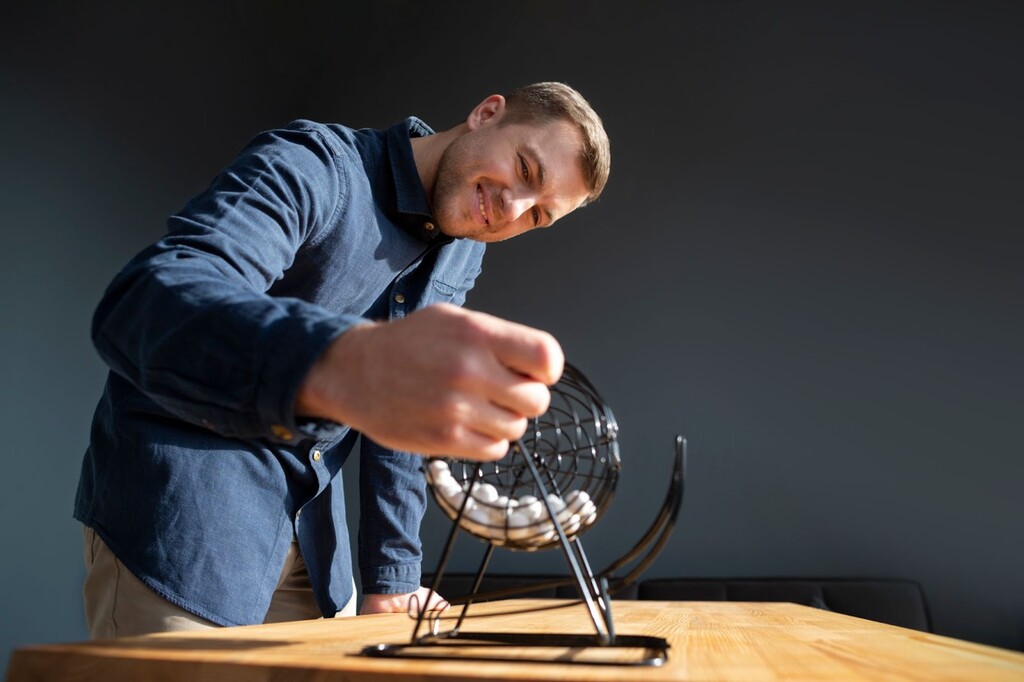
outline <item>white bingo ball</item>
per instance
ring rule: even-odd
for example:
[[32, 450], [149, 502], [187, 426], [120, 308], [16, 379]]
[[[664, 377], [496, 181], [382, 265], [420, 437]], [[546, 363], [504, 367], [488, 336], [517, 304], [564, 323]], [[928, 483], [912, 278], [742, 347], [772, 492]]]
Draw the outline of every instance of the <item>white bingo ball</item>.
[[565, 500], [568, 508], [574, 512], [579, 512], [587, 502], [590, 502], [590, 496], [585, 490], [573, 490], [566, 495]]
[[581, 517], [576, 514], [572, 514], [567, 520], [562, 522], [563, 531], [567, 536], [571, 536], [579, 530], [581, 526]]
[[429, 472], [433, 480], [437, 480], [438, 477], [451, 476], [451, 473], [447, 463], [444, 460], [436, 459], [430, 461], [427, 466]]
[[538, 535], [544, 536], [550, 533], [554, 533], [554, 525], [549, 519], [533, 526]]
[[434, 483], [434, 487], [441, 497], [450, 502], [457, 496], [463, 496], [462, 487], [452, 478], [446, 478]]
[[498, 498], [498, 493], [494, 485], [487, 483], [479, 483], [472, 488], [472, 495], [475, 500], [482, 503], [489, 504], [495, 502]]
[[490, 525], [490, 516], [487, 510], [481, 507], [476, 507], [467, 511], [464, 517], [470, 521], [481, 526], [486, 526]]
[[527, 540], [533, 533], [532, 529], [528, 527], [524, 527], [522, 528], [510, 528], [507, 535], [508, 539], [515, 542], [520, 542], [528, 544]]
[[461, 520], [460, 525], [466, 530], [479, 537], [484, 537], [490, 539], [504, 539], [504, 529], [498, 528], [492, 528], [486, 521], [486, 512], [479, 507], [467, 512]]
[[533, 522], [528, 526], [522, 529], [521, 535], [523, 544], [533, 546], [543, 543], [543, 539], [545, 535], [553, 530], [553, 524], [549, 521], [542, 521], [540, 522]]
[[537, 521], [547, 514], [542, 503], [534, 497], [531, 501], [525, 504], [521, 498], [517, 510], [523, 512], [531, 522]]
[[526, 546], [536, 546], [538, 544], [538, 538], [541, 534], [537, 526], [532, 525], [522, 529], [517, 529], [516, 538], [522, 544]]
[[508, 537], [511, 541], [525, 545], [529, 545], [530, 543], [529, 539], [537, 535], [537, 531], [531, 524], [520, 528], [509, 528]]
[[461, 490], [455, 490], [451, 496], [445, 498], [449, 505], [453, 510], [456, 515], [462, 507], [464, 500], [466, 513], [477, 506], [472, 498], [466, 499], [465, 493]]
[[480, 508], [488, 513], [488, 522], [490, 525], [504, 529], [507, 513], [505, 508], [491, 505], [487, 505]]
[[563, 499], [554, 493], [547, 494], [548, 505], [556, 515], [566, 508], [566, 505]]
[[531, 524], [532, 520], [526, 512], [522, 510], [517, 510], [510, 513], [507, 520], [507, 524], [510, 529], [516, 528], [517, 529], [526, 527]]
[[452, 478], [450, 474], [439, 476], [429, 480], [430, 485], [440, 490], [452, 490], [461, 492], [461, 488], [456, 481]]
[[542, 534], [535, 540], [535, 544], [540, 545], [546, 544], [550, 542], [556, 538], [557, 534], [555, 530], [551, 528], [551, 530], [546, 531]]

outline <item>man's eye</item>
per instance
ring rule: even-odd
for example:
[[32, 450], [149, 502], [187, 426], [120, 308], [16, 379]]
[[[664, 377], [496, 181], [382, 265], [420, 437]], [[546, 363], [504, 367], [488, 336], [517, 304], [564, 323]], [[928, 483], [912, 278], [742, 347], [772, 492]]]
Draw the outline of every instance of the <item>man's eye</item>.
[[538, 208], [534, 207], [532, 210], [532, 214], [534, 226], [538, 226], [540, 223], [540, 212]]
[[529, 180], [529, 168], [525, 161], [524, 157], [520, 157], [521, 172], [523, 176], [524, 180]]

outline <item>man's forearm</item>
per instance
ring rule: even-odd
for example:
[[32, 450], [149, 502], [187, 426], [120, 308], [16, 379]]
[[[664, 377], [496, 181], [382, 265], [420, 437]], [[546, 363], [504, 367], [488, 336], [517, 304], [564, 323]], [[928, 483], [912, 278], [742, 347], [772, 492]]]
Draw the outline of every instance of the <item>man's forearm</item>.
[[550, 400], [549, 386], [560, 378], [564, 360], [560, 346], [549, 333], [482, 314], [439, 303], [394, 322], [358, 325], [338, 337], [314, 364], [300, 388], [296, 404], [296, 413], [343, 422], [391, 449], [430, 455], [439, 454], [480, 460], [495, 460], [505, 455], [510, 442], [524, 434], [528, 418], [544, 413]]

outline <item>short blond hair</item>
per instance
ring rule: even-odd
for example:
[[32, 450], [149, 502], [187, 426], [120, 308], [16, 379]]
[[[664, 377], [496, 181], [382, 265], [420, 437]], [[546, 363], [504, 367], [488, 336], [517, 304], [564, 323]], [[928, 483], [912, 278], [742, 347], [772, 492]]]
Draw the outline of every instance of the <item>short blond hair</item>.
[[576, 90], [566, 84], [558, 82], [540, 82], [518, 88], [505, 96], [507, 112], [501, 124], [520, 123], [543, 123], [555, 120], [564, 120], [576, 125], [582, 135], [581, 159], [588, 196], [583, 205], [596, 200], [603, 190], [610, 172], [610, 143], [601, 119], [584, 97]]

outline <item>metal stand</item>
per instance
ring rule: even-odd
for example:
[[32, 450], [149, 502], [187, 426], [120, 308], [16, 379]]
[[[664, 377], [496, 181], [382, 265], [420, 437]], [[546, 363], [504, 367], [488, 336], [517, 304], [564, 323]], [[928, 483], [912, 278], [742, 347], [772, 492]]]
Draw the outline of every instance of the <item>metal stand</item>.
[[[417, 610], [416, 621], [410, 642], [406, 644], [382, 644], [365, 648], [362, 653], [369, 656], [430, 659], [453, 658], [468, 660], [548, 662], [608, 665], [658, 666], [667, 660], [669, 646], [663, 638], [616, 634], [609, 595], [631, 585], [660, 553], [674, 528], [683, 499], [686, 464], [686, 440], [678, 435], [675, 442], [675, 457], [669, 490], [656, 519], [635, 546], [596, 575], [591, 568], [579, 537], [568, 538], [559, 522], [554, 523], [558, 541], [569, 568], [569, 578], [482, 592], [480, 586], [496, 545], [488, 544], [470, 592], [466, 597], [450, 599], [451, 604], [463, 604], [453, 629], [440, 633], [441, 616], [434, 612], [429, 634], [419, 634], [428, 615], [427, 604], [440, 585], [469, 500], [467, 493], [455, 518], [425, 601]], [[594, 635], [484, 632], [466, 633], [461, 630], [470, 605], [476, 601], [509, 597], [538, 589], [574, 584], [596, 630]], [[547, 497], [549, 488], [557, 492], [558, 486], [536, 452], [530, 452], [520, 443], [516, 446], [525, 457], [530, 474], [541, 493], [550, 520], [558, 518]], [[636, 565], [619, 579], [610, 576], [634, 560]], [[544, 657], [544, 650], [573, 650], [573, 655], [567, 658], [563, 653]], [[614, 650], [643, 650], [638, 656], [626, 658]], [[510, 647], [517, 648], [514, 657], [506, 651]], [[479, 473], [479, 463], [473, 471], [473, 477]], [[524, 647], [535, 653], [523, 654]]]

